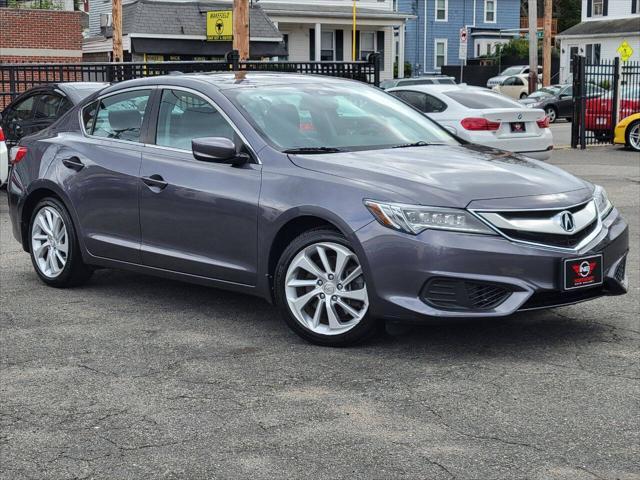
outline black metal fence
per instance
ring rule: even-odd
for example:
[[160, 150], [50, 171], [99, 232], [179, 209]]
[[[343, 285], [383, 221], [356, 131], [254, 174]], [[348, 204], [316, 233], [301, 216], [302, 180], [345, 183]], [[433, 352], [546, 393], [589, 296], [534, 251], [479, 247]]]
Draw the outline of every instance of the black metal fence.
[[349, 62], [267, 62], [252, 61], [240, 62], [236, 51], [229, 53], [224, 61], [170, 62], [154, 63], [134, 62], [112, 63], [78, 63], [40, 64], [20, 63], [0, 64], [0, 111], [19, 94], [37, 85], [62, 82], [117, 82], [131, 79], [175, 73], [218, 72], [232, 71], [241, 72], [261, 71], [315, 74], [352, 79], [378, 86], [380, 81], [380, 66], [381, 58], [379, 53], [371, 54], [367, 61]]
[[640, 62], [621, 62], [619, 58], [609, 61], [601, 61], [596, 64], [587, 62], [584, 56], [576, 56], [572, 58], [573, 78], [573, 99], [574, 105], [571, 142], [573, 148], [579, 147], [584, 149], [588, 145], [613, 143], [615, 125], [622, 119], [634, 113], [640, 112]]

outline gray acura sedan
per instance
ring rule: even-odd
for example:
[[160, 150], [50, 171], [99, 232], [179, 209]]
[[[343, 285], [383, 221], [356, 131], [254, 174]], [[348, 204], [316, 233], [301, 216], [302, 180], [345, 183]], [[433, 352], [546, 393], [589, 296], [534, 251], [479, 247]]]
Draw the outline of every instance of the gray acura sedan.
[[429, 318], [506, 316], [517, 311], [557, 306], [626, 292], [627, 225], [601, 188], [549, 165], [507, 152], [464, 143], [403, 102], [379, 90], [354, 81], [292, 74], [233, 73], [167, 76], [128, 81], [106, 88], [70, 111], [52, 127], [21, 141], [7, 190], [14, 236], [31, 256], [36, 274], [48, 285], [67, 288], [87, 281], [96, 267], [121, 268], [258, 295], [278, 305], [287, 324], [304, 339], [323, 345], [345, 345], [360, 341], [374, 332], [382, 319], [424, 321]]

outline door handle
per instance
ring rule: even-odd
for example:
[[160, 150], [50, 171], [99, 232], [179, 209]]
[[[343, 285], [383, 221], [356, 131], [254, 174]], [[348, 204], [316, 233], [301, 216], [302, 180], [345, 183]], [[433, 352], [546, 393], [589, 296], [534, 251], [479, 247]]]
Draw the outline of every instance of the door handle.
[[82, 162], [78, 157], [74, 156], [70, 157], [62, 160], [63, 165], [73, 170], [78, 171], [84, 168], [84, 164]]
[[155, 174], [148, 177], [142, 177], [141, 180], [148, 186], [152, 188], [156, 188], [160, 190], [164, 189], [168, 184], [168, 182], [164, 181], [163, 177], [157, 174]]

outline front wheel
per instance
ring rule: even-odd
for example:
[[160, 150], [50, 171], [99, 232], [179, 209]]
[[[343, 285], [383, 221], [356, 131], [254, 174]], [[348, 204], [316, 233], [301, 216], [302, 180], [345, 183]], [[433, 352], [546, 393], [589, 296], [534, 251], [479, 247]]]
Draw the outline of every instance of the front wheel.
[[275, 280], [275, 293], [276, 301], [288, 326], [301, 337], [315, 344], [326, 346], [346, 346], [363, 341], [377, 330], [379, 322], [369, 314], [369, 303], [367, 287], [363, 273], [360, 260], [344, 236], [337, 232], [323, 228], [305, 232], [295, 239], [283, 253], [276, 269]]
[[88, 280], [92, 273], [92, 269], [83, 263], [75, 230], [69, 214], [63, 204], [55, 198], [45, 198], [39, 202], [33, 212], [30, 223], [30, 250], [32, 262], [35, 270], [42, 281], [51, 286], [61, 288], [80, 285]]
[[640, 120], [636, 120], [629, 125], [626, 130], [626, 143], [628, 147], [635, 151], [640, 151]]

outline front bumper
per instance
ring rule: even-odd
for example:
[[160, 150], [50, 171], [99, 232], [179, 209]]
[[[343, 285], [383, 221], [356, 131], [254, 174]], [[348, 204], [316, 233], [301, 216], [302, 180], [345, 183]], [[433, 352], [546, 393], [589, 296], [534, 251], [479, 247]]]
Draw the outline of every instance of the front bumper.
[[[603, 231], [580, 252], [570, 253], [513, 242], [500, 236], [473, 235], [442, 231], [428, 230], [417, 236], [400, 233], [373, 222], [356, 232], [361, 250], [369, 292], [370, 310], [374, 316], [407, 321], [423, 321], [428, 317], [485, 317], [510, 315], [517, 311], [565, 305], [603, 296], [625, 294], [627, 289], [626, 277], [620, 278], [620, 266], [625, 260], [628, 249], [628, 226], [615, 208], [603, 222]], [[424, 288], [431, 279], [465, 279], [472, 282], [506, 286], [511, 292], [505, 300], [489, 309], [460, 311], [436, 308], [423, 299]], [[562, 291], [561, 268], [563, 259], [598, 254], [603, 254], [604, 283], [600, 286], [569, 291]]]

